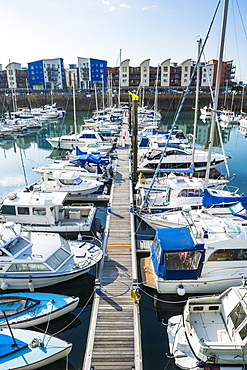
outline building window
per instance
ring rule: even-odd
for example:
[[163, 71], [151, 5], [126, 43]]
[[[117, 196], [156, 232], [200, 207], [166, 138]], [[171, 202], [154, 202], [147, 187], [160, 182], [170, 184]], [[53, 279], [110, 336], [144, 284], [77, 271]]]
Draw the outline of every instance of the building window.
[[164, 66], [163, 69], [164, 72], [168, 72], [168, 67], [166, 66]]

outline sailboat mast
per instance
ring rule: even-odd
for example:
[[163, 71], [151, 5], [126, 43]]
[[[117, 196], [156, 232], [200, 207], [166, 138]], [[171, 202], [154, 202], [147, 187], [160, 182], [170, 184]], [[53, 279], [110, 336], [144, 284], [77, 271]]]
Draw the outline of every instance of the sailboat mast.
[[97, 114], [98, 112], [98, 105], [97, 92], [96, 83], [94, 83], [95, 95], [96, 110]]
[[121, 91], [121, 50], [120, 48], [119, 57], [119, 84], [118, 99], [118, 106], [120, 109]]
[[242, 92], [241, 103], [241, 108], [240, 112], [242, 115], [243, 111], [243, 107], [244, 95], [244, 91], [245, 87], [243, 84], [242, 88]]
[[77, 139], [77, 128], [76, 113], [75, 95], [75, 87], [74, 80], [72, 81], [73, 95], [73, 102], [74, 118], [74, 126], [75, 142]]
[[156, 76], [155, 87], [155, 95], [154, 108], [154, 112], [155, 124], [156, 122], [157, 113], [158, 101], [158, 82], [159, 70], [159, 66], [160, 66], [158, 63]]
[[32, 109], [31, 105], [30, 94], [28, 84], [28, 82], [26, 78], [26, 83], [27, 93], [29, 105], [30, 113]]
[[220, 86], [220, 82], [222, 67], [223, 56], [225, 40], [226, 29], [227, 19], [229, 0], [225, 0], [224, 5], [224, 9], [222, 23], [222, 28], [220, 45], [218, 61], [218, 65], [216, 78], [215, 93], [215, 98], [213, 106], [212, 116], [211, 127], [208, 152], [207, 165], [207, 166], [206, 170], [204, 188], [208, 188], [208, 182], [209, 178], [210, 170], [211, 159], [213, 146], [215, 129], [216, 119], [218, 104]]
[[195, 149], [195, 145], [197, 129], [197, 124], [198, 108], [199, 92], [200, 74], [200, 58], [201, 44], [202, 40], [201, 37], [198, 41], [198, 57], [199, 61], [197, 69], [196, 86], [195, 106], [194, 119], [193, 139], [192, 148], [192, 165], [194, 166]]
[[102, 102], [103, 112], [105, 109], [105, 105], [104, 98], [105, 100], [104, 93], [104, 78], [103, 74], [101, 75], [102, 79]]
[[225, 92], [224, 101], [224, 105], [223, 105], [226, 110], [227, 108], [227, 100], [228, 86], [228, 79], [226, 82]]

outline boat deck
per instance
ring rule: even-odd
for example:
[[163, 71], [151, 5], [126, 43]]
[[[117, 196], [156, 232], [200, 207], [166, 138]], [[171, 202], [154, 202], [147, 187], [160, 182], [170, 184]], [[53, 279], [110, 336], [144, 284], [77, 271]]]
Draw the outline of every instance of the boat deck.
[[[129, 153], [129, 149], [124, 147], [119, 147], [118, 162], [116, 169], [116, 175], [113, 183], [108, 210], [106, 229], [105, 244], [106, 247], [104, 259], [100, 267], [98, 286], [96, 281], [96, 293], [94, 299], [89, 330], [86, 350], [83, 367], [84, 370], [94, 369], [101, 370], [118, 370], [142, 369], [141, 347], [139, 313], [139, 308], [138, 301], [135, 302], [135, 289], [137, 281], [135, 240], [134, 227], [134, 215], [130, 211], [130, 205], [132, 202], [132, 183], [129, 177], [130, 164]], [[123, 130], [127, 131], [127, 125], [123, 125]]]
[[140, 264], [142, 280], [143, 284], [145, 284], [145, 285], [155, 289], [156, 288], [155, 277], [153, 271], [151, 259], [150, 257], [144, 257], [143, 259], [142, 257]]
[[191, 314], [191, 325], [194, 329], [198, 337], [201, 341], [205, 340], [208, 342], [230, 342], [232, 338], [230, 338], [224, 321], [220, 312], [211, 312], [213, 313], [206, 312], [208, 313], [203, 313]]

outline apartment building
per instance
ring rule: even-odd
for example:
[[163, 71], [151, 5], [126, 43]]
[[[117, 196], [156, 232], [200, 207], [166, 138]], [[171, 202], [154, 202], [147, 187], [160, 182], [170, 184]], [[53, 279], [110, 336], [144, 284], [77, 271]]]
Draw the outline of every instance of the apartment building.
[[78, 69], [76, 64], [69, 64], [69, 67], [65, 69], [65, 76], [66, 84], [67, 88], [71, 88], [74, 86], [76, 89], [79, 85], [78, 84]]
[[[136, 89], [140, 87], [149, 88], [153, 88], [157, 85], [160, 88], [179, 88], [183, 90], [188, 84], [195, 66], [195, 62], [191, 59], [187, 59], [181, 63], [173, 62], [169, 59], [164, 60], [161, 64], [154, 66], [150, 65], [150, 59], [144, 60], [140, 65], [135, 67], [130, 65], [130, 59], [123, 60], [120, 67], [107, 67], [107, 61], [99, 59], [87, 58], [78, 57], [78, 65], [72, 64], [65, 70], [63, 58], [51, 59], [45, 59], [28, 63], [28, 68], [22, 68], [20, 63], [13, 62], [8, 64], [5, 71], [0, 66], [0, 88], [19, 88], [26, 89], [28, 84], [31, 89], [38, 90], [64, 89], [71, 88], [74, 83], [75, 88], [86, 90], [96, 87], [101, 89], [103, 84], [105, 89], [109, 83], [114, 90], [119, 89], [119, 82], [122, 89]], [[199, 65], [200, 87], [205, 88], [215, 85], [218, 66], [218, 60], [212, 59], [206, 63], [202, 62]], [[235, 67], [232, 60], [222, 63], [221, 77], [220, 82], [222, 86], [231, 86], [235, 78]], [[197, 73], [192, 82], [192, 86], [196, 85]]]
[[66, 89], [65, 76], [64, 63], [62, 58], [56, 58], [54, 59], [45, 59], [33, 62], [28, 63], [28, 69], [30, 85], [31, 89], [37, 90], [41, 90], [45, 89], [49, 90], [58, 89]]
[[104, 88], [106, 88], [107, 82], [107, 61], [98, 59], [78, 57], [78, 84], [81, 89], [87, 89], [94, 88], [95, 85], [99, 87], [103, 86], [104, 84]]
[[[7, 86], [6, 87], [10, 89], [18, 89], [18, 88], [22, 89], [26, 89], [28, 85], [28, 79], [29, 81], [28, 74], [28, 69], [26, 68], [21, 67], [21, 63], [11, 62], [6, 67], [6, 71], [5, 73], [1, 73], [1, 78], [0, 84], [1, 88], [3, 84], [7, 82]], [[0, 71], [3, 72], [5, 71]]]
[[[119, 76], [119, 67], [107, 67], [108, 74], [112, 76], [112, 82], [113, 86], [118, 86], [120, 81], [121, 88], [155, 87], [157, 79], [157, 85], [163, 88], [168, 87], [185, 88], [188, 84], [190, 80], [196, 64], [196, 62], [191, 59], [187, 59], [181, 63], [171, 62], [171, 59], [166, 59], [158, 66], [150, 66], [150, 59], [144, 60], [139, 66], [135, 67], [130, 66], [130, 60], [128, 59], [121, 63], [120, 70], [120, 79]], [[199, 72], [200, 84], [201, 87], [207, 87], [215, 85], [218, 61], [214, 60], [210, 60], [207, 64], [203, 63], [199, 63], [200, 74]], [[235, 66], [233, 65], [233, 61], [222, 62], [222, 68], [221, 85], [223, 86], [227, 84], [231, 85], [235, 77]], [[195, 74], [192, 82], [192, 86], [196, 85], [197, 74]]]

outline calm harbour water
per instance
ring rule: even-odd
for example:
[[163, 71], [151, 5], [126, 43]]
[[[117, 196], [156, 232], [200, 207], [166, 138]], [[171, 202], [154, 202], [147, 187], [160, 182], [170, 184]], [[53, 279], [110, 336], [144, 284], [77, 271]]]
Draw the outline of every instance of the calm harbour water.
[[[22, 190], [25, 186], [38, 180], [39, 176], [31, 168], [53, 162], [49, 156], [51, 152], [51, 145], [44, 139], [49, 136], [56, 136], [73, 131], [73, 113], [69, 112], [64, 122], [51, 123], [43, 128], [18, 137], [14, 140], [0, 142], [0, 171], [1, 175], [0, 182], [0, 197], [1, 201], [10, 191]], [[140, 301], [144, 370], [153, 370], [176, 369], [172, 360], [165, 355], [169, 352], [167, 342], [166, 328], [162, 323], [166, 323], [169, 317], [182, 312], [183, 303], [168, 303], [176, 301], [177, 297], [171, 296], [158, 296], [152, 291], [141, 288], [140, 292], [142, 297]], [[80, 306], [71, 313], [50, 323], [48, 332], [53, 333], [60, 332], [57, 336], [73, 343], [73, 349], [69, 356], [69, 369], [78, 369], [82, 366], [91, 311], [91, 300], [94, 284], [94, 277], [93, 273], [84, 275], [67, 283], [45, 288], [41, 291], [49, 291], [71, 295], [80, 296]], [[231, 157], [228, 162], [231, 174], [236, 174], [230, 185], [240, 188], [240, 192], [247, 194], [247, 140], [244, 135], [240, 133], [237, 125], [233, 125], [222, 131], [224, 146], [227, 155]], [[185, 134], [193, 133], [193, 112], [183, 112], [176, 127], [183, 130]], [[198, 144], [205, 145], [208, 137], [209, 125], [199, 120], [197, 134]], [[144, 225], [139, 225], [137, 237], [151, 239], [155, 232]], [[58, 370], [66, 369], [66, 360], [61, 360], [42, 369]], [[164, 114], [163, 129], [169, 128], [173, 118], [173, 112], [168, 115]], [[106, 211], [102, 208], [98, 211], [102, 221]], [[82, 122], [82, 113], [77, 117], [78, 127]], [[42, 325], [41, 329], [46, 330], [46, 325]], [[224, 168], [219, 169], [225, 172]]]

